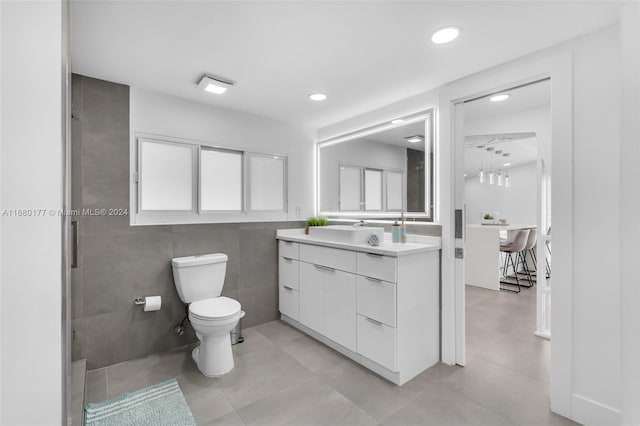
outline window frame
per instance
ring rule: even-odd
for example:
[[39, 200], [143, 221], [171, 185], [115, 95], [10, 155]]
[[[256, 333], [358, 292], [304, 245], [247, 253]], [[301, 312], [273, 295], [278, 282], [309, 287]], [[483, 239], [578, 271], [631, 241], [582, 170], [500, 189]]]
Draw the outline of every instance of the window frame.
[[[243, 176], [246, 180], [245, 203], [247, 212], [259, 213], [266, 212], [272, 212], [285, 213], [287, 212], [288, 198], [288, 158], [285, 156], [274, 154], [265, 154], [253, 152], [245, 152], [244, 161], [245, 159], [245, 168], [247, 171]], [[254, 210], [251, 201], [252, 189], [253, 189], [251, 181], [252, 175], [252, 169], [250, 162], [252, 157], [269, 158], [281, 160], [283, 164], [283, 176], [282, 187], [283, 193], [282, 208], [277, 210]]]
[[[169, 140], [155, 139], [144, 137], [138, 139], [137, 147], [136, 174], [137, 191], [136, 189], [137, 198], [136, 213], [168, 213], [172, 214], [179, 213], [192, 213], [196, 211], [198, 198], [196, 193], [197, 189], [196, 181], [197, 177], [195, 164], [198, 160], [197, 156], [199, 151], [196, 145], [185, 143], [177, 143]], [[191, 187], [192, 197], [190, 210], [143, 210], [142, 207], [143, 188], [142, 183], [142, 142], [149, 142], [159, 144], [191, 148]]]
[[[256, 152], [236, 147], [231, 148], [203, 141], [136, 132], [132, 132], [130, 143], [130, 201], [129, 222], [131, 226], [166, 225], [219, 223], [237, 223], [262, 221], [269, 222], [289, 220], [288, 171], [288, 158], [287, 154]], [[143, 178], [141, 164], [142, 160], [141, 141], [191, 147], [193, 152], [192, 163], [192, 207], [191, 211], [161, 210], [141, 210], [141, 182]], [[242, 209], [230, 211], [214, 210], [202, 210], [201, 189], [201, 150], [213, 150], [240, 153], [242, 157], [241, 191]], [[283, 160], [283, 209], [276, 211], [250, 210], [248, 200], [250, 188], [248, 176], [250, 166], [247, 158], [254, 155], [269, 157], [276, 157]]]
[[[245, 212], [246, 203], [245, 200], [245, 182], [246, 178], [245, 175], [246, 171], [245, 156], [245, 152], [241, 151], [200, 145], [198, 149], [197, 186], [196, 190], [197, 194], [197, 210], [199, 214], [231, 213], [236, 213], [236, 214]], [[240, 168], [241, 166], [240, 175], [241, 179], [240, 186], [242, 192], [240, 198], [241, 206], [239, 210], [206, 210], [202, 208], [202, 151], [209, 151], [229, 153], [237, 154], [241, 156], [240, 161]]]

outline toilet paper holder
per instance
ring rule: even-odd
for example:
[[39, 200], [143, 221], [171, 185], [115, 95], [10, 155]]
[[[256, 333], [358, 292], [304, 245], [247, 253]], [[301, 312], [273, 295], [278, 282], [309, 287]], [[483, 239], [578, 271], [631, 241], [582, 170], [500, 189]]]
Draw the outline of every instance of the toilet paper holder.
[[137, 305], [145, 305], [145, 298], [137, 298], [134, 300], [134, 304]]

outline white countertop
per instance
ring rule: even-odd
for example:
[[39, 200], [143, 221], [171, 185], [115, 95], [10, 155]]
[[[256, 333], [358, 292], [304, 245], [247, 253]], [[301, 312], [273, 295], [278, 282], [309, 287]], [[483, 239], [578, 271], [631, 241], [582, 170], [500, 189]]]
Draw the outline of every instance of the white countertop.
[[378, 254], [396, 257], [422, 252], [440, 250], [441, 246], [441, 241], [440, 237], [423, 236], [412, 234], [407, 235], [408, 243], [395, 243], [391, 242], [391, 233], [385, 233], [385, 241], [378, 246], [372, 246], [368, 244], [355, 244], [313, 239], [304, 233], [304, 228], [292, 229], [277, 230], [277, 239], [342, 249], [347, 249], [362, 252]]

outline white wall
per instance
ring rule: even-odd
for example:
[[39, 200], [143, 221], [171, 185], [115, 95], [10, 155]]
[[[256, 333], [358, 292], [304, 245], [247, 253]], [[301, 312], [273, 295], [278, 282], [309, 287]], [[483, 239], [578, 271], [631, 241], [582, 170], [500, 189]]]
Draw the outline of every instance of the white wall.
[[399, 146], [363, 139], [357, 139], [321, 148], [320, 153], [320, 175], [322, 179], [320, 187], [320, 211], [338, 211], [339, 175], [339, 164], [347, 164], [367, 167], [398, 170], [402, 171], [406, 170], [406, 149]]
[[2, 236], [1, 245], [0, 338], [2, 350], [1, 369], [1, 425], [58, 424], [62, 421], [62, 312], [61, 218], [57, 214], [50, 216], [47, 210], [62, 208], [62, 37], [61, 2], [52, 0], [44, 2], [0, 1], [1, 19], [1, 132], [0, 163], [1, 177], [0, 202], [2, 209], [45, 209], [46, 215], [39, 217], [20, 217], [2, 216], [0, 231]]
[[[619, 224], [621, 196], [620, 189], [621, 178], [617, 171], [621, 158], [620, 118], [621, 114], [621, 64], [619, 27], [613, 26], [463, 79], [434, 91], [425, 93], [320, 130], [321, 137], [329, 137], [424, 108], [434, 98], [444, 99], [437, 113], [437, 146], [439, 150], [439, 219], [443, 227], [443, 357], [451, 343], [451, 303], [454, 274], [452, 216], [453, 171], [449, 169], [453, 152], [448, 146], [452, 133], [448, 101], [482, 91], [488, 92], [553, 69], [559, 70], [558, 77], [552, 85], [562, 81], [574, 96], [556, 97], [564, 109], [573, 106], [572, 117], [562, 117], [563, 125], [554, 126], [554, 168], [553, 172], [554, 260], [567, 259], [568, 264], [554, 262], [554, 275], [563, 270], [570, 281], [559, 284], [553, 294], [552, 355], [551, 402], [554, 409], [579, 421], [591, 424], [617, 424], [620, 420], [622, 378], [627, 371], [621, 371], [620, 269], [628, 266], [620, 263], [620, 241], [623, 237]], [[563, 156], [560, 164], [570, 164], [569, 168], [559, 169], [556, 154]], [[594, 222], [610, 218], [606, 226], [594, 226]], [[640, 310], [640, 301], [634, 300], [633, 309]], [[636, 179], [631, 190], [638, 192], [638, 184]], [[633, 344], [628, 351], [635, 354]], [[565, 67], [566, 57], [571, 63]]]
[[[621, 261], [623, 265], [634, 265], [640, 257], [640, 219], [640, 191], [638, 185], [640, 181], [640, 111], [640, 2], [628, 2], [623, 6], [621, 20], [623, 66], [622, 79], [622, 139], [620, 170], [621, 190], [620, 223], [625, 235], [620, 240]], [[640, 362], [640, 308], [640, 278], [634, 267], [626, 267], [621, 270], [622, 286], [621, 298], [622, 304], [622, 360], [621, 367], [623, 374], [623, 425], [640, 425]]]
[[482, 217], [488, 213], [499, 212], [500, 218], [504, 218], [511, 224], [528, 224], [535, 225], [537, 221], [537, 200], [536, 196], [537, 186], [537, 169], [535, 161], [517, 167], [509, 168], [511, 187], [507, 188], [503, 186], [481, 184], [477, 176], [465, 178], [464, 194], [467, 211], [467, 224], [476, 224], [481, 223]]
[[[313, 215], [314, 149], [315, 133], [309, 129], [298, 128], [290, 124], [254, 115], [209, 105], [132, 87], [130, 93], [130, 127], [132, 135], [136, 132], [209, 142], [225, 147], [264, 153], [282, 154], [288, 156], [288, 164], [289, 220], [301, 220]], [[298, 206], [300, 215], [296, 215]]]
[[[621, 64], [619, 31], [618, 27], [583, 39], [574, 46], [574, 177], [574, 273], [573, 300], [561, 302], [573, 303], [573, 411], [578, 422], [593, 422], [595, 416], [610, 424], [616, 419], [616, 411], [621, 409], [621, 374], [619, 362], [621, 358], [620, 285], [620, 227], [618, 222], [620, 203], [620, 174], [608, 172], [609, 166], [616, 170], [620, 160], [620, 110]], [[596, 218], [603, 220], [614, 218], [606, 227], [593, 226]], [[553, 179], [563, 179], [562, 170], [553, 169]], [[591, 413], [598, 409], [603, 413]]]

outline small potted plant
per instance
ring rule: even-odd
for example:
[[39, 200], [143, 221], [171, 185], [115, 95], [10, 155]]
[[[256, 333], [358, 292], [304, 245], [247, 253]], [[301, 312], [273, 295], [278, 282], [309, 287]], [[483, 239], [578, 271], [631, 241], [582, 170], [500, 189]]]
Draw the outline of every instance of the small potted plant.
[[483, 218], [483, 224], [492, 224], [494, 220], [494, 218], [493, 216], [489, 214], [485, 214]]
[[319, 217], [311, 217], [306, 220], [306, 223], [305, 234], [309, 234], [309, 227], [314, 226], [327, 226], [329, 221], [325, 218]]

